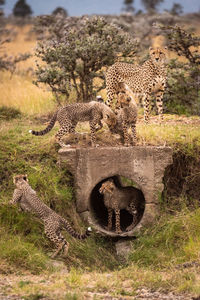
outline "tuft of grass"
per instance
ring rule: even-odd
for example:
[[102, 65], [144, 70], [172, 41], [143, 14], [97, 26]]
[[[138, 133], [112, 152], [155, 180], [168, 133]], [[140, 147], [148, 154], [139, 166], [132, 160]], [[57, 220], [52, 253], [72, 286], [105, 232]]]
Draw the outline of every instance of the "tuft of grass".
[[140, 236], [132, 243], [133, 248], [128, 261], [135, 263], [139, 266], [149, 267], [155, 269], [160, 269], [162, 268], [180, 264], [184, 262], [196, 260], [199, 262], [200, 231], [200, 209], [197, 209], [191, 212], [186, 209], [174, 215], [160, 218], [153, 227], [145, 229]]
[[0, 106], [0, 120], [9, 120], [18, 118], [22, 115], [21, 114], [20, 110], [16, 109], [16, 108], [4, 106]]
[[23, 237], [19, 234], [16, 235], [7, 233], [5, 230], [1, 230], [0, 256], [0, 260], [5, 260], [14, 267], [18, 269], [28, 270], [35, 274], [40, 273], [40, 272], [48, 269], [48, 257], [32, 243], [29, 242]]

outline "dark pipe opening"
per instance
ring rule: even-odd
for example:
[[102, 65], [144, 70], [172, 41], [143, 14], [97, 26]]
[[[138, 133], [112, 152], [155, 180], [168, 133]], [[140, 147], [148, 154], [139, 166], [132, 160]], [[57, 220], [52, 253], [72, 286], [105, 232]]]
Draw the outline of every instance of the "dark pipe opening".
[[[105, 229], [107, 229], [106, 228], [108, 221], [108, 212], [106, 206], [104, 205], [103, 196], [99, 191], [100, 187], [101, 187], [102, 183], [112, 178], [115, 184], [119, 189], [123, 187], [128, 187], [132, 187], [133, 190], [136, 189], [138, 190], [139, 199], [137, 207], [137, 221], [135, 224], [135, 226], [139, 223], [142, 218], [144, 212], [145, 206], [145, 200], [144, 196], [142, 192], [137, 186], [136, 184], [129, 179], [126, 178], [118, 175], [114, 175], [116, 176], [106, 178], [97, 184], [93, 189], [91, 193], [90, 200], [90, 212], [92, 217], [99, 226]], [[133, 216], [125, 209], [124, 209], [120, 211], [120, 220], [121, 230], [125, 232], [127, 227], [132, 224], [133, 220]], [[115, 231], [115, 213], [113, 213], [112, 226], [112, 231]]]

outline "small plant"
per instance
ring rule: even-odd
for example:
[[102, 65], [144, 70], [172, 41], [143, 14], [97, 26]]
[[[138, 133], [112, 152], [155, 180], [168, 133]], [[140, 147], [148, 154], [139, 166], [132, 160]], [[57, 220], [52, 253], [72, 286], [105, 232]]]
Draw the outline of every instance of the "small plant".
[[21, 112], [17, 109], [11, 107], [1, 106], [0, 107], [0, 120], [9, 120], [13, 119], [18, 118], [21, 116]]

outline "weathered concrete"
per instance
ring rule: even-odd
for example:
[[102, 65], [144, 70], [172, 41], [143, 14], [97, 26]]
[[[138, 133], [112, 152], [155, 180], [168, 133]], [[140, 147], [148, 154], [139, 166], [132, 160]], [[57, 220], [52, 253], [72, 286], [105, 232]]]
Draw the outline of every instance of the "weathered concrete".
[[59, 164], [68, 168], [74, 176], [75, 182], [77, 212], [86, 214], [88, 211], [88, 220], [99, 232], [113, 236], [119, 236], [114, 232], [109, 232], [99, 224], [92, 213], [91, 200], [91, 194], [95, 187], [107, 178], [115, 176], [123, 176], [132, 180], [138, 185], [138, 187], [143, 193], [145, 200], [145, 207], [143, 216], [135, 228], [129, 232], [123, 232], [120, 236], [131, 236], [144, 225], [153, 222], [158, 211], [158, 198], [163, 189], [163, 185], [162, 180], [165, 168], [172, 163], [172, 149], [168, 147], [139, 146], [135, 147], [115, 147], [83, 148], [64, 148], [59, 150]]

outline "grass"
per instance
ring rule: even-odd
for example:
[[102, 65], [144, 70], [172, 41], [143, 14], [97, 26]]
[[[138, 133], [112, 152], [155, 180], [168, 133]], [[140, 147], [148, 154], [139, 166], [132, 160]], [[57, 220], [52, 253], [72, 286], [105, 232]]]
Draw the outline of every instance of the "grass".
[[0, 87], [1, 91], [0, 100], [0, 104], [9, 107], [15, 108], [19, 110], [23, 113], [30, 115], [38, 114], [42, 114], [50, 112], [55, 109], [55, 103], [52, 96], [51, 92], [49, 92], [36, 86], [32, 82], [32, 78], [26, 75], [20, 76], [22, 75], [13, 75], [11, 78], [9, 72], [1, 72], [1, 76]]
[[[57, 152], [59, 148], [54, 142], [55, 127], [46, 137], [34, 137], [28, 133], [28, 129], [40, 129], [45, 127], [40, 120], [40, 115], [47, 114], [55, 109], [55, 104], [51, 93], [37, 87], [32, 84], [33, 79], [23, 71], [34, 63], [33, 56], [29, 61], [20, 63], [17, 74], [11, 77], [8, 72], [1, 73], [0, 118], [0, 186], [1, 192], [0, 207], [0, 279], [7, 276], [12, 284], [9, 288], [5, 287], [4, 292], [8, 294], [18, 294], [29, 300], [40, 299], [44, 296], [57, 299], [83, 299], [91, 296], [95, 299], [103, 299], [106, 293], [114, 297], [133, 297], [137, 294], [137, 290], [145, 287], [149, 290], [158, 290], [162, 292], [189, 293], [194, 296], [198, 296], [200, 292], [199, 271], [200, 221], [200, 210], [197, 204], [199, 199], [190, 199], [193, 203], [192, 210], [188, 209], [184, 195], [180, 194], [176, 199], [179, 204], [179, 210], [169, 198], [167, 193], [161, 200], [161, 210], [162, 214], [154, 224], [144, 229], [131, 244], [132, 250], [127, 261], [116, 258], [114, 241], [100, 236], [95, 233], [84, 242], [76, 240], [69, 236], [65, 235], [70, 244], [69, 254], [66, 260], [60, 258], [56, 261], [52, 261], [49, 256], [53, 250], [53, 246], [44, 235], [43, 226], [35, 217], [30, 214], [19, 212], [16, 207], [10, 207], [8, 203], [12, 196], [14, 188], [12, 178], [14, 174], [27, 173], [32, 187], [36, 190], [41, 200], [67, 218], [77, 231], [84, 231], [86, 226], [76, 213], [73, 186], [73, 178], [67, 170], [60, 169], [57, 165]], [[164, 115], [164, 121], [160, 126], [156, 117], [152, 116], [149, 126], [144, 125], [141, 115], [137, 124], [138, 144], [143, 145], [171, 146], [176, 153], [180, 153], [187, 157], [187, 163], [191, 160], [198, 165], [200, 141], [199, 125], [199, 118], [170, 115]], [[35, 41], [24, 41], [23, 36], [28, 30], [27, 26], [13, 43], [8, 46], [8, 53], [17, 54], [17, 45], [26, 51], [35, 46]], [[182, 268], [182, 263], [197, 261], [197, 266]], [[185, 161], [177, 167], [180, 172], [191, 165], [184, 165]], [[79, 131], [88, 131], [88, 126], [82, 126]], [[99, 137], [103, 138], [104, 130]], [[200, 188], [198, 184], [194, 188]]]

